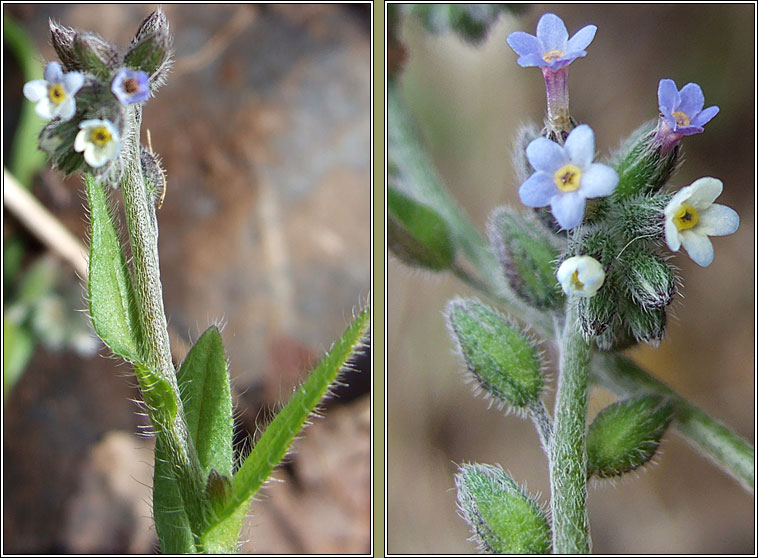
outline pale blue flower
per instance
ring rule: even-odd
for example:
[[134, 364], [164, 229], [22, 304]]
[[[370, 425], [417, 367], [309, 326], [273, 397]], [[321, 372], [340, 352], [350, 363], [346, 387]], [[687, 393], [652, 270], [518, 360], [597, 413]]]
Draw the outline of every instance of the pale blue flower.
[[708, 236], [722, 236], [734, 233], [739, 226], [739, 215], [729, 207], [713, 203], [723, 190], [723, 184], [720, 180], [710, 177], [704, 177], [681, 189], [671, 200], [664, 210], [665, 218], [665, 237], [667, 244], [672, 251], [678, 251], [682, 245], [691, 258], [699, 265], [705, 267], [711, 264], [714, 258], [714, 249]]
[[685, 136], [697, 134], [704, 132], [704, 125], [712, 119], [719, 111], [719, 106], [713, 106], [703, 109], [704, 103], [704, 97], [701, 87], [694, 83], [689, 83], [679, 90], [672, 79], [662, 79], [659, 84], [658, 91], [659, 108], [662, 118], [671, 132]]
[[112, 82], [111, 89], [113, 93], [122, 104], [126, 106], [133, 103], [145, 102], [150, 97], [149, 78], [146, 72], [131, 70], [123, 67], [116, 75]]
[[535, 66], [556, 71], [568, 65], [577, 58], [586, 56], [587, 52], [583, 50], [593, 41], [597, 28], [593, 25], [588, 25], [581, 29], [570, 39], [565, 25], [561, 18], [554, 14], [548, 13], [542, 16], [538, 23], [536, 36], [520, 31], [511, 33], [507, 38], [508, 45], [520, 56], [517, 61], [520, 66], [525, 67]]
[[27, 99], [36, 103], [35, 109], [38, 115], [47, 119], [59, 118], [64, 121], [70, 120], [74, 115], [76, 110], [75, 95], [84, 84], [84, 75], [78, 72], [63, 73], [61, 66], [58, 62], [53, 61], [48, 64], [44, 72], [44, 79], [27, 82], [24, 86], [23, 92]]
[[553, 141], [541, 137], [534, 140], [528, 145], [526, 152], [528, 160], [536, 172], [521, 185], [519, 193], [522, 203], [530, 207], [543, 207], [549, 205], [555, 218], [564, 229], [572, 229], [581, 223], [584, 213], [586, 199], [607, 196], [613, 192], [619, 181], [616, 171], [607, 165], [593, 162], [595, 148], [594, 133], [588, 125], [580, 125], [571, 131], [563, 146]]

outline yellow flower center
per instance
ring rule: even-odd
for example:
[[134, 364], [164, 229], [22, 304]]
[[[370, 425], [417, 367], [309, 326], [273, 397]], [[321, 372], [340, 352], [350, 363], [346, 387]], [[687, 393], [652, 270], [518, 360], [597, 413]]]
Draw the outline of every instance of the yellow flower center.
[[579, 280], [578, 275], [578, 270], [575, 270], [571, 277], [571, 284], [572, 286], [575, 290], [580, 291], [584, 290], [584, 283]]
[[673, 221], [679, 231], [692, 228], [698, 223], [698, 214], [694, 207], [689, 205], [683, 204], [673, 217]]
[[690, 121], [689, 117], [686, 113], [680, 112], [674, 112], [672, 115], [676, 121], [678, 126], [686, 126], [690, 125]]
[[566, 56], [564, 52], [557, 49], [554, 49], [547, 52], [543, 55], [543, 59], [547, 62], [551, 62], [554, 60]]
[[575, 191], [580, 187], [581, 175], [581, 171], [575, 166], [570, 164], [561, 168], [555, 173], [554, 178], [555, 183], [560, 190], [564, 192], [570, 192]]
[[100, 126], [91, 130], [90, 140], [96, 145], [100, 147], [104, 146], [111, 141], [112, 135], [108, 128], [104, 126]]
[[48, 94], [51, 102], [55, 104], [59, 104], [65, 100], [67, 96], [61, 84], [56, 84], [49, 88]]

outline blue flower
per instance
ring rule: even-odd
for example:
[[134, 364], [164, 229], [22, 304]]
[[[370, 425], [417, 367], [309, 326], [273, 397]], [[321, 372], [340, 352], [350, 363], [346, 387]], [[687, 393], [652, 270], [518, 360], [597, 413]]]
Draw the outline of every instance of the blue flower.
[[593, 41], [597, 28], [593, 25], [588, 25], [581, 29], [570, 39], [565, 25], [561, 18], [554, 14], [546, 13], [540, 19], [537, 26], [537, 36], [522, 32], [513, 32], [507, 37], [507, 41], [511, 48], [519, 55], [518, 64], [523, 67], [535, 66], [556, 71], [568, 65], [576, 59], [587, 55], [584, 49]]
[[713, 106], [703, 109], [704, 97], [701, 87], [694, 83], [689, 83], [679, 90], [672, 79], [662, 79], [659, 84], [658, 91], [659, 108], [663, 119], [671, 132], [685, 136], [697, 134], [704, 132], [704, 125], [712, 119], [719, 111], [719, 106]]
[[76, 105], [74, 96], [84, 84], [84, 76], [78, 72], [63, 73], [61, 66], [58, 62], [52, 61], [46, 67], [44, 73], [44, 79], [27, 82], [24, 86], [23, 93], [30, 101], [37, 103], [35, 109], [38, 115], [49, 120], [59, 116], [63, 122], [69, 120], [75, 115]]
[[122, 68], [116, 75], [112, 82], [111, 89], [113, 93], [122, 104], [126, 106], [130, 104], [144, 102], [150, 97], [149, 80], [147, 73], [143, 71], [138, 71]]
[[612, 193], [618, 183], [619, 178], [615, 170], [605, 164], [593, 163], [595, 147], [594, 133], [588, 125], [581, 125], [573, 129], [562, 146], [555, 142], [542, 137], [534, 140], [528, 145], [526, 152], [528, 160], [536, 172], [521, 185], [519, 193], [522, 203], [530, 207], [541, 207], [549, 205], [555, 218], [564, 229], [571, 229], [579, 225], [583, 218], [586, 199], [606, 196]]

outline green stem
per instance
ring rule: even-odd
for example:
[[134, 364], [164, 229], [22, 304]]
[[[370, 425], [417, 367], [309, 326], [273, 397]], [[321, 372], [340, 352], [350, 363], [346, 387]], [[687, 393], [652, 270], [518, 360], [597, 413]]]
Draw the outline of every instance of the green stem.
[[578, 308], [575, 301], [568, 300], [565, 326], [561, 341], [560, 369], [556, 401], [554, 429], [550, 449], [551, 504], [553, 523], [553, 547], [555, 553], [566, 554], [588, 553], [590, 548], [589, 527], [587, 510], [586, 439], [586, 424], [588, 389], [588, 372], [591, 353], [589, 344], [583, 338], [577, 326]]
[[184, 504], [193, 523], [193, 529], [197, 534], [205, 525], [205, 516], [203, 505], [203, 487], [202, 469], [187, 428], [171, 355], [167, 325], [164, 311], [158, 252], [158, 231], [154, 205], [146, 189], [140, 161], [140, 145], [141, 111], [139, 107], [131, 105], [123, 141], [124, 172], [121, 182], [124, 206], [131, 247], [134, 278], [135, 295], [142, 334], [142, 345], [141, 349], [143, 364], [169, 383], [175, 395], [177, 410], [174, 419], [167, 423], [160, 411], [149, 409], [151, 419], [156, 430], [168, 446], [174, 473], [180, 486]]

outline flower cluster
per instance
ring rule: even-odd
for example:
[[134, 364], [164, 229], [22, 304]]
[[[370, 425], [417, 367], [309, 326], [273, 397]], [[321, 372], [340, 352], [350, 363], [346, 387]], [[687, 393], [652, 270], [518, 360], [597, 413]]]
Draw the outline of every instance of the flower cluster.
[[[517, 190], [522, 204], [534, 208], [550, 207], [552, 217], [544, 212], [538, 214], [549, 219], [549, 234], [557, 240], [563, 239], [564, 247], [555, 276], [563, 291], [578, 305], [582, 331], [602, 349], [618, 349], [638, 341], [658, 343], [664, 334], [667, 307], [676, 295], [676, 272], [659, 251], [663, 245], [676, 253], [682, 246], [697, 265], [709, 266], [715, 257], [710, 237], [733, 234], [739, 226], [739, 217], [733, 209], [713, 202], [724, 189], [720, 179], [704, 177], [673, 194], [662, 191], [681, 161], [681, 139], [704, 131], [704, 126], [720, 111], [717, 106], [706, 107], [702, 89], [692, 82], [679, 89], [672, 79], [662, 79], [658, 85], [658, 124], [648, 124], [635, 132], [608, 164], [595, 162], [595, 135], [588, 124], [578, 125], [569, 113], [567, 78], [570, 63], [587, 55], [586, 48], [596, 36], [596, 26], [584, 26], [571, 39], [562, 20], [554, 14], [544, 14], [538, 22], [536, 36], [514, 31], [507, 40], [522, 67], [539, 67], [545, 79], [547, 94], [547, 116], [542, 133], [516, 150], [517, 168], [528, 168], [530, 173]], [[535, 246], [530, 253], [534, 260], [542, 250], [548, 259], [552, 251]], [[511, 282], [513, 266], [504, 261]], [[545, 248], [553, 241], [540, 241]]]
[[90, 171], [98, 172], [103, 179], [115, 185], [122, 170], [118, 163], [126, 133], [125, 126], [133, 106], [145, 102], [163, 81], [170, 64], [170, 39], [167, 20], [160, 9], [146, 18], [129, 47], [122, 55], [117, 48], [95, 34], [77, 31], [50, 21], [51, 42], [61, 61], [48, 62], [44, 72], [44, 79], [30, 81], [24, 85], [24, 96], [36, 104], [36, 113], [50, 121], [40, 133], [39, 147], [49, 155], [52, 165], [69, 174], [87, 165]]

